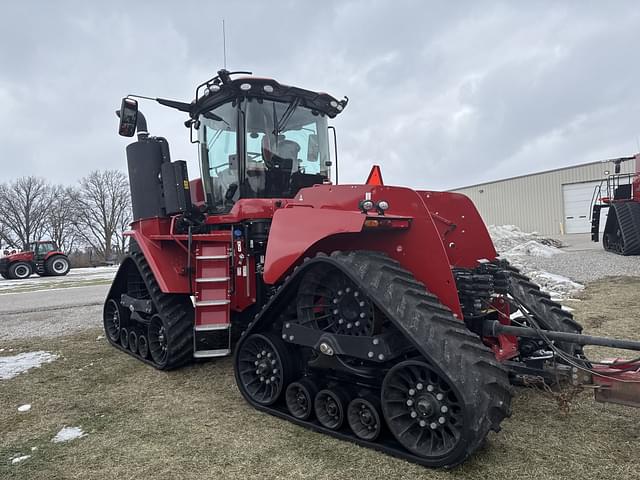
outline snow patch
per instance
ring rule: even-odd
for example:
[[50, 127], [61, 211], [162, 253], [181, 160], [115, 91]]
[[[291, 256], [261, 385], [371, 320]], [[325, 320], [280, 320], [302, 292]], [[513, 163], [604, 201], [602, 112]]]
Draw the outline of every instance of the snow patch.
[[534, 268], [532, 257], [541, 257], [548, 258], [564, 253], [559, 247], [564, 246], [560, 241], [542, 236], [537, 233], [524, 232], [514, 225], [505, 225], [499, 226], [491, 225], [488, 229], [496, 248], [500, 255], [528, 276], [555, 300], [561, 300], [569, 298], [578, 291], [584, 289], [584, 285], [577, 283], [566, 277]]
[[548, 258], [558, 254], [564, 254], [564, 252], [557, 247], [543, 244], [535, 240], [529, 240], [524, 243], [517, 245], [502, 253], [503, 256], [520, 255], [525, 255], [539, 257], [544, 257]]
[[31, 405], [29, 404], [19, 405], [18, 410], [20, 412], [27, 412], [31, 409]]
[[43, 351], [36, 351], [23, 353], [17, 355], [0, 357], [0, 380], [5, 380], [10, 379], [32, 368], [40, 367], [44, 363], [50, 363], [59, 357], [57, 355]]
[[554, 274], [544, 271], [531, 271], [527, 273], [533, 281], [539, 285], [543, 291], [549, 293], [554, 300], [565, 299], [585, 288], [582, 284], [575, 282], [568, 278], [563, 276]]
[[493, 225], [488, 226], [489, 233], [498, 252], [503, 253], [512, 248], [523, 244], [530, 241], [534, 241], [545, 246], [550, 246], [558, 248], [563, 246], [562, 242], [554, 239], [542, 236], [534, 232], [532, 233], [524, 232], [514, 225], [503, 225], [499, 226]]
[[30, 459], [31, 455], [25, 455], [23, 456], [15, 457], [11, 459], [11, 463], [14, 464], [16, 464], [28, 459], [29, 457]]
[[66, 427], [66, 426], [61, 429], [51, 441], [54, 443], [58, 443], [70, 441], [79, 438], [86, 436], [87, 434], [82, 431], [81, 427]]

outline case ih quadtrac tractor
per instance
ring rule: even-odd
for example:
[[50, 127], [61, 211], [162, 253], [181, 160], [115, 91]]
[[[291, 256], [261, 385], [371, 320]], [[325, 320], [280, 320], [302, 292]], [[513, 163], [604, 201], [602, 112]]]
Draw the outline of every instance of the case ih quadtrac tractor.
[[[622, 255], [640, 255], [640, 153], [632, 157], [624, 157], [612, 160], [615, 168], [614, 174], [601, 181], [600, 185], [596, 187], [593, 197], [593, 202], [591, 216], [591, 235], [593, 241], [599, 242], [600, 213], [602, 209], [608, 208], [608, 214], [602, 238], [603, 246], [605, 250]], [[621, 174], [621, 163], [626, 161], [635, 161], [635, 173], [627, 174]]]
[[0, 258], [0, 275], [6, 279], [25, 279], [31, 276], [34, 272], [41, 276], [64, 276], [70, 271], [70, 263], [68, 258], [64, 253], [60, 251], [57, 245], [51, 241], [37, 241], [29, 244], [27, 251], [19, 252]]
[[134, 97], [126, 97], [119, 111], [121, 135], [139, 137], [126, 148], [134, 216], [130, 232], [130, 252], [114, 280], [104, 308], [104, 325], [109, 340], [114, 346], [159, 369], [174, 369], [195, 359], [234, 355], [235, 378], [240, 392], [251, 406], [305, 427], [429, 466], [451, 466], [461, 463], [481, 445], [490, 430], [499, 431], [501, 421], [510, 414], [511, 384], [529, 381], [593, 385], [599, 400], [638, 406], [639, 363], [633, 361], [589, 362], [581, 346], [588, 344], [640, 349], [640, 342], [585, 336], [572, 316], [508, 263], [499, 259], [480, 216], [469, 199], [463, 195], [383, 185], [379, 170], [374, 169], [365, 185], [332, 185], [328, 120], [342, 112], [348, 101], [239, 72], [218, 71], [218, 75], [197, 87], [193, 103], [157, 98], [156, 102], [188, 114], [187, 124], [200, 149], [201, 179], [188, 181], [185, 161], [171, 161], [166, 139], [150, 135]]

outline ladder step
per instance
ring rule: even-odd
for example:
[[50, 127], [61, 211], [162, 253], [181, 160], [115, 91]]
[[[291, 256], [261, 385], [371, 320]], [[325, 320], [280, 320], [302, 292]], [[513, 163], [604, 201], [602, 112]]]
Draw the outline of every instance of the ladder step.
[[230, 255], [206, 255], [202, 256], [196, 256], [197, 261], [198, 260], [221, 260], [228, 259]]
[[226, 356], [231, 353], [231, 349], [219, 349], [217, 350], [206, 350], [196, 351], [193, 353], [194, 358], [206, 358]]
[[228, 324], [219, 324], [201, 325], [197, 325], [194, 327], [196, 332], [197, 331], [206, 331], [223, 330], [228, 329], [230, 328], [230, 324], [226, 323]]
[[207, 301], [196, 301], [196, 307], [218, 306], [226, 305], [230, 303], [230, 300], [209, 300]]
[[196, 282], [199, 283], [210, 283], [225, 282], [229, 281], [229, 277], [212, 277], [208, 278], [196, 278]]

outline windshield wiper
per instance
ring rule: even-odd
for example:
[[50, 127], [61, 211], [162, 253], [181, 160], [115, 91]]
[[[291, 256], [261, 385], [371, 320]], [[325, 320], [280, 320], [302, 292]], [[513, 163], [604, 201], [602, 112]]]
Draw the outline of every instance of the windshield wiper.
[[[278, 122], [276, 123], [276, 127], [274, 131], [274, 135], [276, 135], [283, 130], [290, 118], [300, 102], [300, 98], [295, 98], [289, 105]], [[274, 108], [275, 110], [275, 103]]]

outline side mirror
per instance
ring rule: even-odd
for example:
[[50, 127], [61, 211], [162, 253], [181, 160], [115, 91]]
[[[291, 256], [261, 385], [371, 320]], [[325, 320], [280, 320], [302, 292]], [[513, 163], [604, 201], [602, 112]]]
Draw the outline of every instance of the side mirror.
[[138, 114], [138, 102], [134, 99], [125, 97], [122, 101], [119, 113], [120, 122], [119, 123], [119, 135], [129, 137], [134, 136], [136, 130]]
[[310, 134], [308, 138], [307, 153], [307, 162], [317, 162], [319, 158], [319, 150], [320, 150], [319, 146], [318, 135], [316, 134]]

